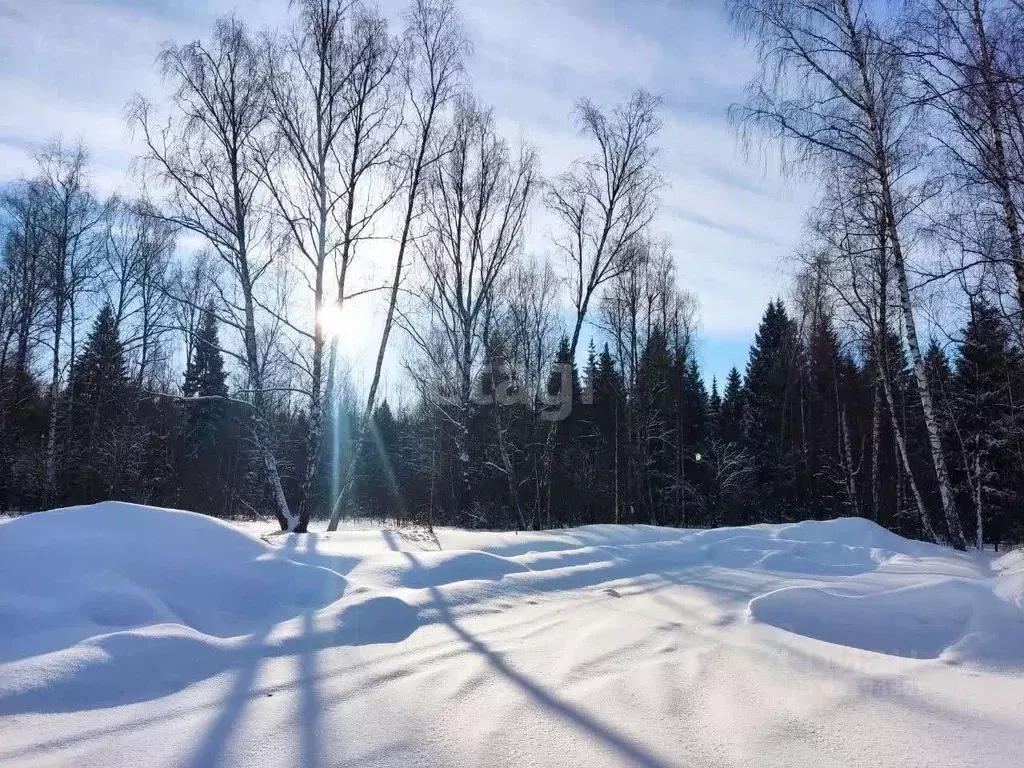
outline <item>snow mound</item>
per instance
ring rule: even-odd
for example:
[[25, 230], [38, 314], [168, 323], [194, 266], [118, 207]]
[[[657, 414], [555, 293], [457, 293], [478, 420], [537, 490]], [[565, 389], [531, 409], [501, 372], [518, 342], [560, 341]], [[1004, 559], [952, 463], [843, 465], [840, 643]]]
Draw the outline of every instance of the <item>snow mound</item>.
[[838, 544], [869, 549], [876, 548], [907, 555], [918, 556], [947, 551], [939, 546], [923, 542], [908, 540], [864, 518], [851, 517], [822, 521], [809, 521], [770, 527], [774, 529], [773, 538], [818, 544]]
[[1020, 548], [1007, 553], [996, 559], [993, 563], [994, 570], [1006, 572], [1010, 572], [1024, 570], [1024, 548]]
[[413, 589], [426, 589], [473, 581], [497, 581], [508, 575], [527, 571], [525, 567], [507, 558], [479, 551], [418, 551], [414, 554], [407, 552], [390, 552], [385, 555], [375, 557], [360, 568], [359, 574], [361, 581], [385, 587], [403, 587]]
[[337, 600], [345, 590], [345, 580], [335, 572], [290, 561], [286, 548], [278, 550], [215, 519], [192, 513], [112, 502], [33, 514], [10, 522], [0, 529], [0, 623], [6, 628], [0, 635], [0, 662], [60, 649], [101, 634], [159, 624], [179, 624], [203, 635], [224, 638], [244, 635]]
[[1019, 549], [1001, 557], [993, 563], [993, 569], [998, 573], [994, 587], [995, 593], [1003, 600], [1015, 606], [1024, 613], [1024, 549]]
[[951, 578], [872, 594], [850, 594], [817, 587], [790, 586], [770, 592], [750, 600], [748, 612], [752, 619], [801, 635], [831, 643], [890, 655], [923, 659], [942, 659], [949, 662], [973, 662], [983, 665], [1019, 665], [1024, 663], [1024, 618], [1017, 608], [996, 594], [991, 583]]

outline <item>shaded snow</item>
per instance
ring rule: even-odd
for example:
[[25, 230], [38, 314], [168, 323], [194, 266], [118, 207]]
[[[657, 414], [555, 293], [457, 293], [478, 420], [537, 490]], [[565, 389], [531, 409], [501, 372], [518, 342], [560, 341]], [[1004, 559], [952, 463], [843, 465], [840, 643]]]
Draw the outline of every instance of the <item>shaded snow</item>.
[[303, 766], [382, 765], [905, 766], [1016, 765], [1024, 749], [1024, 553], [995, 559], [906, 540], [861, 519], [697, 531], [638, 526], [594, 526], [544, 533], [364, 530], [352, 525], [334, 534], [267, 536], [267, 525], [234, 526], [189, 513], [109, 503], [35, 514], [0, 525], [0, 764], [45, 766]]

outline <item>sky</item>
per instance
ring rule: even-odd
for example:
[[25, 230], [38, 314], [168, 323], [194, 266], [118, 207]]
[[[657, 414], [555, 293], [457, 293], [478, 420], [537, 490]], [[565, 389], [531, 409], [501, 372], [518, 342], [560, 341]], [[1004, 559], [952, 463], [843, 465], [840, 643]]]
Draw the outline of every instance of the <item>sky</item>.
[[[539, 149], [542, 172], [553, 177], [587, 149], [570, 121], [573, 104], [583, 96], [610, 108], [641, 86], [662, 96], [664, 105], [660, 163], [668, 182], [652, 233], [671, 242], [680, 286], [696, 294], [701, 306], [701, 361], [706, 377], [722, 379], [733, 364], [743, 370], [754, 331], [769, 299], [788, 293], [789, 258], [801, 239], [804, 214], [813, 197], [806, 180], [783, 178], [769, 158], [745, 153], [726, 116], [729, 105], [739, 100], [755, 65], [750, 52], [730, 28], [719, 0], [457, 0], [475, 54], [468, 66], [477, 96], [492, 107], [506, 137], [524, 137]], [[287, 0], [0, 0], [0, 183], [31, 173], [33, 153], [54, 136], [83, 141], [91, 151], [95, 184], [105, 191], [131, 191], [129, 161], [138, 150], [125, 125], [125, 105], [135, 92], [159, 100], [164, 91], [153, 62], [164, 41], [184, 42], [204, 36], [217, 16], [235, 9], [255, 28], [278, 25], [287, 13]], [[546, 217], [535, 216], [526, 247], [540, 257], [554, 256]], [[356, 368], [374, 347], [373, 334], [361, 333], [345, 339]], [[379, 0], [380, 8], [397, 22], [406, 0]], [[373, 307], [356, 308], [372, 323]]]

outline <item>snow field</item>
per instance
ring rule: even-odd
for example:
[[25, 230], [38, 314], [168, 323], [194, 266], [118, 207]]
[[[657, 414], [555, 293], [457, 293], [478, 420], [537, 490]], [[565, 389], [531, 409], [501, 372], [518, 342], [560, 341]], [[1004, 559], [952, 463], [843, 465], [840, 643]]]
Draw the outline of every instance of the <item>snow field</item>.
[[996, 560], [902, 539], [862, 519], [698, 531], [635, 526], [597, 526], [541, 533], [362, 530], [351, 526], [332, 534], [258, 536], [269, 528], [231, 525], [185, 512], [106, 503], [31, 515], [0, 526], [0, 764], [44, 766], [637, 765], [650, 766], [902, 766], [1017, 765], [1024, 748], [1024, 554], [1012, 553]]

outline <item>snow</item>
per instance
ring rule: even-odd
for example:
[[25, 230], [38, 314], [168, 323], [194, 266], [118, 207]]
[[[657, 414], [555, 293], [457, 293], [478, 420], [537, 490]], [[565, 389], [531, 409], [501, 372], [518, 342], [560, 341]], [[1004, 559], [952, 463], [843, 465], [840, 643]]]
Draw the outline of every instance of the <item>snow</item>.
[[269, 524], [232, 525], [190, 513], [114, 503], [32, 514], [0, 525], [0, 764], [7, 766], [521, 766], [525, 765], [758, 766], [1012, 766], [1024, 752], [1024, 552], [994, 557], [907, 541], [861, 519], [699, 531], [608, 525], [532, 534], [372, 529], [349, 524], [333, 534], [273, 535]]

